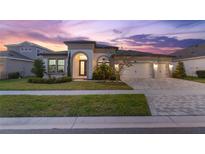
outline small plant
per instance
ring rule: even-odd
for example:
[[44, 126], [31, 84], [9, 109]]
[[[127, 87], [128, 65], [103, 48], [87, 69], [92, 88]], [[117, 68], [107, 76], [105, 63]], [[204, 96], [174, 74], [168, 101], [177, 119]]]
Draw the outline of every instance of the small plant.
[[197, 70], [196, 73], [199, 79], [200, 78], [205, 78], [205, 70]]
[[116, 77], [114, 69], [112, 67], [105, 64], [100, 64], [102, 65], [97, 66], [93, 74], [93, 79], [96, 80], [116, 80]]
[[71, 77], [67, 77], [53, 78], [44, 79], [42, 78], [37, 77], [33, 78], [29, 78], [28, 81], [30, 83], [36, 83], [49, 84], [62, 83], [67, 82], [71, 82], [72, 80], [72, 78]]
[[11, 72], [13, 73], [8, 73], [8, 79], [19, 79], [17, 78], [21, 77], [19, 72]]
[[45, 68], [43, 61], [40, 59], [38, 59], [34, 61], [33, 67], [31, 71], [33, 72], [31, 73], [34, 73], [36, 77], [42, 78], [44, 76]]
[[178, 63], [175, 70], [172, 75], [174, 78], [185, 78], [186, 76], [186, 74], [183, 62], [178, 62]]

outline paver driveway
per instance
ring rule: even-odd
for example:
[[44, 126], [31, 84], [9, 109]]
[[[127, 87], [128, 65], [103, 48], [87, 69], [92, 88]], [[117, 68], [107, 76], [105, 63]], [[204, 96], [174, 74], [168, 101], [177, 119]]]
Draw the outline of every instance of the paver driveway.
[[134, 79], [124, 80], [124, 83], [125, 82], [132, 87], [137, 90], [144, 90], [145, 93], [152, 113], [152, 115], [205, 115], [205, 84], [196, 82], [177, 79], [169, 78], [165, 78], [167, 79]]

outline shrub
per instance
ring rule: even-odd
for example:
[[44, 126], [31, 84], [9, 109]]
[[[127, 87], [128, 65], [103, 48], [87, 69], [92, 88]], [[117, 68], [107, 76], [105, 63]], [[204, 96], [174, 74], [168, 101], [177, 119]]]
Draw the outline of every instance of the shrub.
[[116, 76], [112, 76], [111, 75], [110, 80], [116, 80], [118, 78]]
[[8, 73], [8, 79], [18, 79], [20, 77], [20, 73], [18, 72], [11, 72], [13, 73]]
[[185, 78], [186, 76], [186, 74], [183, 62], [178, 62], [178, 63], [175, 70], [172, 75], [174, 78]]
[[32, 73], [33, 73], [37, 76], [35, 77], [38, 77], [42, 78], [44, 74], [45, 70], [45, 67], [43, 61], [40, 59], [36, 59], [34, 62], [32, 70], [31, 69]]
[[109, 80], [113, 79], [111, 80], [116, 80], [116, 77], [114, 69], [112, 67], [105, 64], [100, 64], [102, 65], [97, 66], [94, 72], [93, 73], [93, 79], [96, 80]]
[[34, 78], [29, 78], [28, 81], [30, 83], [38, 83], [49, 84], [62, 83], [67, 82], [71, 82], [72, 80], [72, 78], [70, 77], [65, 77], [55, 78], [51, 78], [45, 79], [36, 77]]
[[205, 78], [205, 70], [197, 70], [196, 73], [199, 78]]

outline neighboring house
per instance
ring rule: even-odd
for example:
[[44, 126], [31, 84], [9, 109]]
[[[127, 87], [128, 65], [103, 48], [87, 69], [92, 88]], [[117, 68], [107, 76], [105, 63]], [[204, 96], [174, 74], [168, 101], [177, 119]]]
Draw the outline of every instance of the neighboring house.
[[45, 53], [52, 52], [52, 50], [45, 48], [33, 43], [29, 42], [23, 42], [23, 43], [8, 45], [4, 45], [7, 47], [7, 51], [1, 51], [0, 54], [0, 79], [7, 79], [9, 73], [19, 72], [22, 76], [30, 76], [32, 75], [31, 71], [33, 64], [33, 60], [38, 58], [42, 58], [37, 54], [41, 53]]
[[157, 78], [170, 77], [172, 72], [172, 56], [166, 55], [147, 53], [135, 51], [118, 50], [118, 47], [106, 45], [99, 44], [93, 41], [76, 40], [78, 41], [68, 41], [64, 42], [68, 47], [68, 51], [57, 52], [43, 53], [39, 53], [43, 58], [46, 68], [46, 75], [51, 76], [66, 76], [70, 72], [71, 76], [76, 79], [92, 79], [93, 72], [98, 65], [104, 63], [113, 67], [117, 70], [123, 65], [129, 63], [130, 67], [125, 66], [121, 73], [121, 78]]
[[170, 55], [176, 56], [175, 57], [173, 61], [175, 68], [178, 61], [182, 61], [184, 63], [186, 74], [190, 76], [197, 76], [196, 73], [197, 70], [205, 70], [205, 44], [201, 44], [203, 45], [197, 45], [181, 50], [175, 52]]
[[18, 53], [13, 51], [3, 51], [5, 52], [0, 52], [0, 79], [4, 79], [8, 78], [8, 74], [11, 73], [18, 72], [23, 76], [30, 76], [32, 75], [31, 70], [33, 64], [33, 60]]
[[29, 58], [30, 59], [35, 59], [39, 58], [39, 54], [42, 53], [46, 53], [53, 52], [53, 51], [49, 49], [33, 43], [26, 41], [18, 44], [14, 44], [4, 45], [7, 47], [7, 51], [14, 51]]

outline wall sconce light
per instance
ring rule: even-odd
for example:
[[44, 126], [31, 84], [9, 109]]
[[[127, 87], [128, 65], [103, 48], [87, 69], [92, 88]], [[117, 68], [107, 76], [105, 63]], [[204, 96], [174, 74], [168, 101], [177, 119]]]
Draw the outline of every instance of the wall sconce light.
[[119, 71], [119, 64], [115, 64], [114, 66], [116, 71]]
[[172, 71], [173, 69], [173, 64], [169, 64], [169, 70]]
[[158, 64], [153, 64], [154, 71], [155, 70], [159, 69], [158, 68]]

